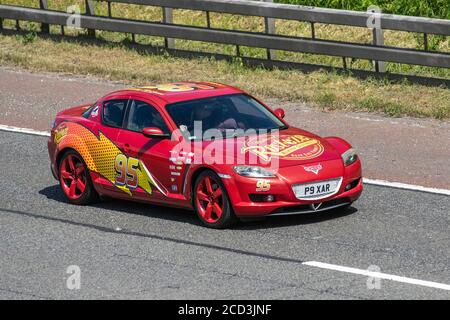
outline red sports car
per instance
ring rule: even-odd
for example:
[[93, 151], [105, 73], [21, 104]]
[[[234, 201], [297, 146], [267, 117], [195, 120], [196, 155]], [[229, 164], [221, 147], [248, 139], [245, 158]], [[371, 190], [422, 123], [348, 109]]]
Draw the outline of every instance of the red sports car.
[[203, 224], [215, 228], [229, 227], [240, 218], [310, 213], [348, 206], [358, 199], [363, 189], [360, 160], [350, 144], [337, 137], [322, 138], [303, 130], [288, 125], [284, 120], [284, 112], [281, 108], [273, 111], [263, 103], [239, 89], [221, 84], [206, 82], [183, 82], [131, 88], [110, 93], [94, 103], [65, 110], [57, 114], [48, 144], [52, 172], [70, 203], [82, 205], [94, 202], [100, 195], [195, 210]]

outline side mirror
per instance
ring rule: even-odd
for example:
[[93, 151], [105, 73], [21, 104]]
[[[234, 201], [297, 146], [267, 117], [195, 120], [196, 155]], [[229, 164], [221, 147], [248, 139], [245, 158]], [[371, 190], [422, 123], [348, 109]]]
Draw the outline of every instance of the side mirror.
[[281, 119], [284, 119], [285, 115], [285, 113], [284, 109], [280, 108], [279, 108], [274, 111], [274, 112], [277, 117]]
[[152, 127], [147, 127], [142, 130], [142, 134], [147, 137], [158, 137], [162, 138], [169, 137], [169, 134], [165, 134], [160, 128]]

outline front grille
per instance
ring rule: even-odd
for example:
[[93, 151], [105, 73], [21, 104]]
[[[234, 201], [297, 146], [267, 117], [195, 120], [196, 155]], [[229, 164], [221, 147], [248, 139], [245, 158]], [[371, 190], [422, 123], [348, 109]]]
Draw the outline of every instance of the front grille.
[[249, 194], [249, 197], [252, 202], [257, 202], [255, 203], [262, 202], [272, 202], [276, 201], [276, 197], [272, 195], [273, 196], [273, 200], [269, 201], [267, 201], [267, 196], [270, 196], [267, 194]]
[[296, 206], [279, 208], [271, 213], [271, 215], [297, 214], [317, 212], [329, 210], [347, 205], [351, 203], [348, 198], [337, 199], [328, 201], [327, 202], [323, 202], [321, 206], [316, 210], [313, 209], [310, 204]]

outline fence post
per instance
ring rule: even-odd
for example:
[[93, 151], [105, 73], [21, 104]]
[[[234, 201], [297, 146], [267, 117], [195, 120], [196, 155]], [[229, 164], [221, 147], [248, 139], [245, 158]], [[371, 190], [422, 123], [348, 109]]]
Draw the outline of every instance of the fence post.
[[208, 11], [206, 11], [206, 17], [207, 27], [208, 29], [211, 28], [210, 12]]
[[[92, 0], [85, 0], [86, 8], [86, 15], [95, 15], [94, 8], [94, 1]], [[88, 29], [88, 36], [91, 37], [95, 37], [95, 29]]]
[[316, 37], [315, 27], [315, 23], [314, 22], [310, 22], [311, 28], [311, 38], [314, 40]]
[[[275, 34], [275, 19], [273, 18], [264, 17], [265, 25], [265, 33], [268, 34]], [[276, 53], [275, 55], [275, 50], [271, 49], [267, 49], [267, 59], [271, 60], [274, 59], [275, 59]], [[273, 0], [261, 0], [265, 2], [273, 3]]]
[[424, 33], [424, 50], [427, 51], [429, 50], [428, 34], [426, 33]]
[[343, 61], [343, 68], [346, 69], [347, 69], [347, 58], [346, 57], [342, 57]]
[[[49, 24], [42, 23], [41, 26], [41, 32], [44, 33], [48, 34], [49, 32]], [[48, 10], [48, 5], [47, 0], [40, 0], [40, 9]]]
[[[163, 15], [163, 23], [168, 24], [172, 24], [173, 22], [173, 10], [172, 8], [162, 7]], [[171, 49], [173, 49], [175, 46], [174, 39], [172, 38], [165, 38], [165, 47]]]
[[[373, 31], [373, 44], [379, 46], [383, 46], [384, 44], [384, 33], [383, 29], [379, 28], [374, 28]], [[386, 63], [382, 61], [375, 61], [375, 64], [376, 72], [385, 73], [386, 71]]]

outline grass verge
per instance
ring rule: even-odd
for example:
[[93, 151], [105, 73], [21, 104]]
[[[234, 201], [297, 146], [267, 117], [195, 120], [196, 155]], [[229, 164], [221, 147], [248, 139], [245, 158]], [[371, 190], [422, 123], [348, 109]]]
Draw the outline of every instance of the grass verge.
[[[315, 35], [317, 39], [341, 41], [363, 44], [370, 44], [373, 40], [372, 31], [366, 28], [315, 23]], [[211, 28], [249, 31], [254, 32], [265, 32], [264, 19], [260, 17], [218, 13], [210, 12]], [[112, 3], [112, 16], [117, 18], [134, 19], [155, 22], [162, 21], [162, 11], [160, 7], [116, 3]], [[275, 50], [277, 60], [342, 67], [344, 61], [339, 57]], [[428, 77], [433, 77], [450, 79], [450, 69], [409, 65], [396, 63], [386, 63], [387, 72]], [[386, 30], [384, 37], [386, 45], [403, 48], [424, 49], [424, 39], [422, 34]], [[232, 55], [236, 55], [236, 47], [231, 45], [208, 43], [177, 39], [175, 43], [177, 49], [214, 52]], [[310, 23], [299, 21], [276, 19], [276, 34], [299, 37], [311, 37], [312, 31]], [[283, 2], [335, 7], [350, 8], [366, 11], [367, 6], [375, 0], [279, 0]], [[206, 16], [204, 12], [178, 9], [173, 12], [174, 23], [185, 25], [206, 27]], [[450, 37], [429, 34], [428, 39], [428, 46], [430, 50], [450, 53]], [[85, 0], [48, 0], [49, 9], [66, 12], [68, 7], [74, 5], [78, 6], [81, 13], [85, 12]], [[376, 0], [377, 3], [390, 12], [399, 12], [398, 8], [415, 8], [410, 0]], [[352, 69], [367, 70], [374, 70], [373, 62], [363, 59], [347, 59], [348, 67]], [[130, 37], [126, 34], [101, 31], [97, 31], [97, 37], [110, 41], [121, 42]], [[241, 46], [240, 51], [243, 56], [261, 58], [266, 58], [266, 49]], [[136, 40], [141, 44], [163, 45], [165, 39], [158, 37], [136, 35]], [[39, 0], [2, 0], [2, 3], [30, 7], [39, 7]], [[447, 12], [447, 6], [435, 3], [427, 5], [422, 4], [419, 11], [407, 11], [425, 14], [430, 13], [431, 8], [439, 8]], [[95, 15], [107, 16], [108, 12], [107, 2], [95, 1]], [[12, 20], [5, 20], [5, 27], [14, 28], [16, 22]], [[75, 35], [86, 32], [66, 29], [66, 34]], [[60, 33], [59, 26], [52, 26], [52, 33]], [[25, 29], [31, 24], [21, 21], [21, 27]], [[449, 0], [432, 0], [444, 2]]]
[[89, 43], [82, 41], [71, 41], [42, 38], [35, 33], [31, 32], [23, 35], [0, 35], [0, 64], [4, 66], [19, 67], [34, 71], [47, 71], [91, 75], [108, 80], [118, 80], [130, 84], [138, 84], [187, 80], [203, 80], [227, 83], [241, 88], [259, 97], [305, 102], [314, 107], [330, 110], [363, 111], [382, 113], [392, 116], [407, 115], [417, 117], [428, 117], [445, 120], [450, 118], [450, 90], [444, 88], [415, 85], [404, 83], [391, 83], [374, 79], [362, 80], [347, 76], [324, 72], [316, 72], [305, 74], [297, 71], [281, 70], [250, 69], [242, 66], [239, 60], [232, 62], [219, 61], [204, 58], [188, 59], [177, 58], [166, 55], [156, 55], [144, 54], [130, 48], [121, 43]]

